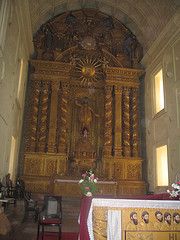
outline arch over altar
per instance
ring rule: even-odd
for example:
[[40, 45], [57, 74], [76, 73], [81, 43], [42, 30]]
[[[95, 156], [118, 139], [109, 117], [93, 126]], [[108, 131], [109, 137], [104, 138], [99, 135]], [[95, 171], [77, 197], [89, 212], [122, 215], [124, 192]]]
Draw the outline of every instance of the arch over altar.
[[[140, 156], [139, 133], [139, 79], [143, 73], [139, 63], [142, 57], [142, 48], [135, 36], [123, 25], [118, 21], [106, 15], [91, 9], [86, 9], [68, 13], [57, 16], [41, 26], [34, 38], [35, 54], [30, 63], [30, 73], [25, 116], [23, 163], [23, 175], [27, 188], [32, 191], [44, 193], [51, 192], [56, 190], [56, 194], [67, 195], [76, 195], [78, 186], [74, 184], [83, 171], [92, 168], [102, 181], [101, 194], [121, 195], [126, 194], [141, 194], [145, 192], [146, 185], [142, 178], [142, 160]], [[62, 187], [55, 187], [59, 179]], [[115, 189], [110, 185], [114, 182]]]

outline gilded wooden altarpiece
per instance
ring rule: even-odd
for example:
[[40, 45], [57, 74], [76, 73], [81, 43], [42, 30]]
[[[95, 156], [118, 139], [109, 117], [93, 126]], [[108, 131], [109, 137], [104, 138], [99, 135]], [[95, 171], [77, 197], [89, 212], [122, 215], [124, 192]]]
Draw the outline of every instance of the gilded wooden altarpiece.
[[[55, 17], [40, 27], [33, 39], [35, 51], [33, 58], [30, 62], [30, 72], [26, 106], [24, 141], [23, 176], [28, 189], [35, 192], [55, 192], [62, 195], [77, 195], [78, 191], [78, 185], [73, 183], [67, 187], [67, 180], [75, 180], [80, 178], [83, 171], [93, 168], [96, 174], [104, 183], [98, 192], [102, 194], [111, 193], [110, 189], [114, 189], [112, 195], [133, 194], [144, 193], [146, 187], [142, 177], [142, 160], [140, 156], [139, 135], [139, 78], [143, 73], [139, 63], [142, 57], [142, 48], [134, 35], [123, 25], [115, 19], [92, 9], [86, 9], [67, 13]], [[115, 182], [113, 188], [111, 184], [106, 186], [105, 181]], [[60, 181], [61, 187], [54, 179], [66, 180]]]

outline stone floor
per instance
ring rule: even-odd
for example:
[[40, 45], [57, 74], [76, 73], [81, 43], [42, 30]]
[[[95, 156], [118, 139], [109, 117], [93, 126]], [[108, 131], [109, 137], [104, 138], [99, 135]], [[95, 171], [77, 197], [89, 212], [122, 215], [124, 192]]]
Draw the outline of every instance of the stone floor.
[[[0, 235], [0, 239], [6, 240], [36, 240], [37, 230], [37, 223], [34, 223], [32, 215], [30, 214], [25, 222], [22, 222], [24, 214], [24, 204], [23, 200], [18, 200], [16, 206], [12, 204], [9, 205], [5, 211], [7, 216], [11, 223], [12, 227], [12, 232], [10, 237], [1, 237]], [[64, 198], [62, 201], [63, 216], [62, 227], [62, 232], [78, 232], [79, 225], [78, 224], [78, 216], [80, 204], [80, 201], [77, 199], [68, 198]]]

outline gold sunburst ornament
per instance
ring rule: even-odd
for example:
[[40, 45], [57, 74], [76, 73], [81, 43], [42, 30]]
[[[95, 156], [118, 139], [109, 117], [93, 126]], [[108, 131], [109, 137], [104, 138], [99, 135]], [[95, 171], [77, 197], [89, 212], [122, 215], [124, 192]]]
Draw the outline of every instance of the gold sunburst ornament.
[[81, 70], [81, 71], [83, 75], [83, 76], [88, 77], [93, 77], [94, 76], [96, 71], [95, 72], [95, 68], [91, 65], [85, 65], [87, 66], [83, 66]]
[[87, 84], [90, 85], [90, 84], [98, 81], [98, 73], [97, 68], [102, 66], [101, 62], [97, 59], [96, 59], [85, 57], [87, 58], [81, 59], [79, 60], [76, 68], [80, 74], [81, 75], [80, 78], [81, 79], [83, 84]]

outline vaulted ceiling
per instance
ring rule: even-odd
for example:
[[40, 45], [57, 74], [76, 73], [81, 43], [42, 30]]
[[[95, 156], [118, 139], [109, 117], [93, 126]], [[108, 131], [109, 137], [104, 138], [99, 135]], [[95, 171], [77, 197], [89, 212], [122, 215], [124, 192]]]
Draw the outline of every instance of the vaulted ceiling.
[[128, 27], [137, 38], [144, 48], [145, 52], [150, 47], [153, 42], [168, 23], [175, 13], [180, 6], [180, 0], [29, 0], [29, 4], [31, 20], [33, 34], [38, 30], [41, 25], [51, 18], [57, 15], [62, 13], [80, 9], [85, 8], [94, 8], [115, 18], [122, 22], [126, 27]]

